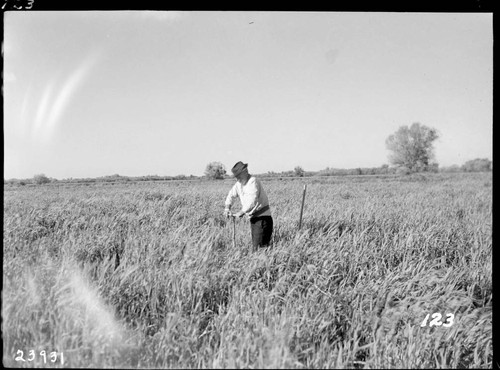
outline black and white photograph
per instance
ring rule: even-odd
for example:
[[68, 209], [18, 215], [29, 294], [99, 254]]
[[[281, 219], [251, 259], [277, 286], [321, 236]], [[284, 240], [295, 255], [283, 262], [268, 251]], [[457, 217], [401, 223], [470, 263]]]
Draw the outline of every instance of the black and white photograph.
[[493, 354], [492, 262], [493, 124], [493, 11], [393, 11], [209, 10], [117, 9], [37, 10], [37, 1], [3, 1], [2, 79], [4, 152], [2, 329], [4, 368], [183, 369], [225, 368], [472, 369], [499, 368]]

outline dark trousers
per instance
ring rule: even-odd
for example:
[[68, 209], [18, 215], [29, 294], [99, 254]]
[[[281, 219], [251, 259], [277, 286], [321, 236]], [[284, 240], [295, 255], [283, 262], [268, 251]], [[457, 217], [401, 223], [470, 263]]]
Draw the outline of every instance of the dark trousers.
[[270, 243], [273, 230], [273, 221], [272, 216], [262, 216], [258, 217], [250, 218], [252, 241], [254, 250], [255, 250], [261, 247], [267, 247]]

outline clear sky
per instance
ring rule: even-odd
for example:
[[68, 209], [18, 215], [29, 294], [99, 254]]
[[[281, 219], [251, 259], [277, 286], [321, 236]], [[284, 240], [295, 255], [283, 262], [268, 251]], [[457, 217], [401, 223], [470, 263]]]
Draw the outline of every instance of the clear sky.
[[124, 176], [160, 175], [201, 175], [210, 161], [222, 162], [228, 171], [239, 160], [249, 164], [250, 173], [282, 172], [300, 165], [308, 172], [329, 168], [377, 167], [389, 162], [384, 140], [401, 126], [417, 122], [437, 129], [441, 138], [435, 142], [436, 161], [443, 167], [476, 158], [492, 158], [493, 66], [492, 13], [268, 12], [64, 11], [4, 12], [4, 127], [4, 178], [29, 178], [39, 173], [59, 179], [93, 177], [117, 174]]

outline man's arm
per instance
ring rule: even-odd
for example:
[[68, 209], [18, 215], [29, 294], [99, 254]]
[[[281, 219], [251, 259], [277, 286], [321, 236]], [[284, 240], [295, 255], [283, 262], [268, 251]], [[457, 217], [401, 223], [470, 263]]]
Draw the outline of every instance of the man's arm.
[[236, 188], [236, 183], [230, 190], [226, 198], [225, 203], [225, 213], [230, 211], [234, 199], [238, 197], [237, 189]]

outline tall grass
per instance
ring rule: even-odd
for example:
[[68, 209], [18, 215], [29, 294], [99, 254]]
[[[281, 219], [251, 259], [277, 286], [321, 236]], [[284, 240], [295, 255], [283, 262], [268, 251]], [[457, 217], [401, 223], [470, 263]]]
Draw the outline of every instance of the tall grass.
[[[297, 231], [302, 188], [300, 181], [264, 180], [275, 222], [272, 248], [252, 253], [248, 221], [237, 221], [236, 248], [232, 244], [232, 225], [222, 217], [223, 202], [232, 182], [165, 183], [81, 186], [45, 186], [4, 189], [4, 246], [2, 306], [3, 366], [42, 366], [40, 359], [23, 363], [14, 361], [17, 350], [64, 351], [65, 367], [196, 368], [200, 367], [319, 368], [492, 368], [492, 228], [492, 201], [491, 174], [437, 174], [393, 178], [309, 179], [302, 229]], [[455, 314], [451, 327], [420, 327], [427, 313]]]

